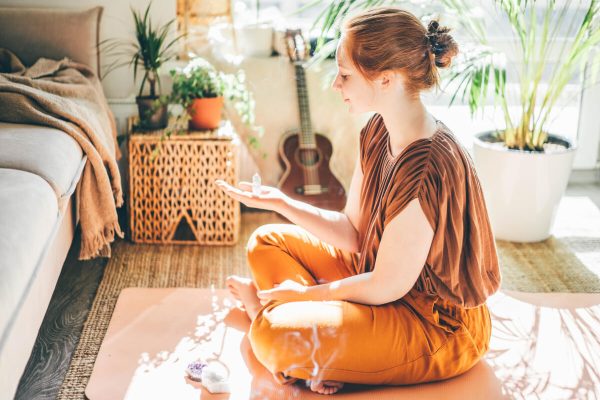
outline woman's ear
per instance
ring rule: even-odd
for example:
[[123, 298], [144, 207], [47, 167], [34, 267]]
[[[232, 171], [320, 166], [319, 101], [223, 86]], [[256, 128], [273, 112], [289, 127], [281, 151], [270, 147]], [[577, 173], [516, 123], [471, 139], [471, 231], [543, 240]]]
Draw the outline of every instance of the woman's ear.
[[379, 86], [381, 91], [393, 91], [406, 92], [406, 79], [404, 75], [399, 71], [393, 71], [387, 70], [382, 72], [378, 81]]
[[386, 70], [381, 73], [377, 81], [378, 84], [380, 89], [384, 91], [388, 90], [394, 85], [397, 78], [396, 74], [392, 71]]

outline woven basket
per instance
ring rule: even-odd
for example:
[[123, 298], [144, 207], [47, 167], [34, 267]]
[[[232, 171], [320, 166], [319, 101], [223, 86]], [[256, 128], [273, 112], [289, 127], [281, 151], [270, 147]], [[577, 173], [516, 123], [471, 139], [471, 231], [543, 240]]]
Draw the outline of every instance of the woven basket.
[[226, 195], [214, 183], [214, 179], [222, 179], [235, 186], [238, 181], [238, 161], [239, 141], [227, 120], [219, 128], [211, 131], [196, 131], [181, 135], [173, 135], [161, 141], [162, 131], [140, 131], [134, 128], [136, 119], [130, 117], [128, 121], [129, 143], [129, 208], [131, 241], [138, 243], [166, 243], [189, 244], [232, 245], [238, 241], [240, 224], [240, 204]]

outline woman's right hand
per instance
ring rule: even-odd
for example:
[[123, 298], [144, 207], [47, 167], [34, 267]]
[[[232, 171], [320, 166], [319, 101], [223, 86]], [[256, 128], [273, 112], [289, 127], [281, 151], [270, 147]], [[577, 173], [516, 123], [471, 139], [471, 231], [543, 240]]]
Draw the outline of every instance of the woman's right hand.
[[215, 180], [215, 184], [229, 196], [234, 199], [239, 201], [249, 207], [274, 211], [279, 212], [285, 204], [288, 197], [282, 192], [278, 188], [262, 185], [260, 194], [254, 194], [252, 190], [252, 184], [248, 182], [239, 182], [239, 189], [222, 180], [219, 179]]

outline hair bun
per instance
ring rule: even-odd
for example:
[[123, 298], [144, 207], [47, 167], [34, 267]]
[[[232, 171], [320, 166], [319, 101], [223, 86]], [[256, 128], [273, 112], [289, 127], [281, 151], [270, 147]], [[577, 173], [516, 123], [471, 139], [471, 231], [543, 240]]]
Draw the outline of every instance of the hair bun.
[[433, 20], [429, 22], [428, 27], [428, 32], [433, 34], [437, 33], [439, 26], [439, 24], [437, 20]]
[[449, 65], [451, 59], [458, 51], [457, 45], [449, 34], [450, 28], [440, 26], [438, 21], [434, 19], [429, 22], [426, 35], [430, 50], [435, 56], [435, 64], [439, 67], [445, 67]]

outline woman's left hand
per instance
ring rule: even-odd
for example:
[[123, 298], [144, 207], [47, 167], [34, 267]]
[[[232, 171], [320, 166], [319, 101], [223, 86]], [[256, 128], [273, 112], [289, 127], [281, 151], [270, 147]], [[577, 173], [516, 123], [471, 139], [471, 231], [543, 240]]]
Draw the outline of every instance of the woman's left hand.
[[262, 301], [276, 300], [285, 301], [297, 301], [308, 300], [307, 295], [308, 287], [292, 280], [285, 280], [280, 284], [271, 289], [259, 291], [257, 293], [258, 298]]

